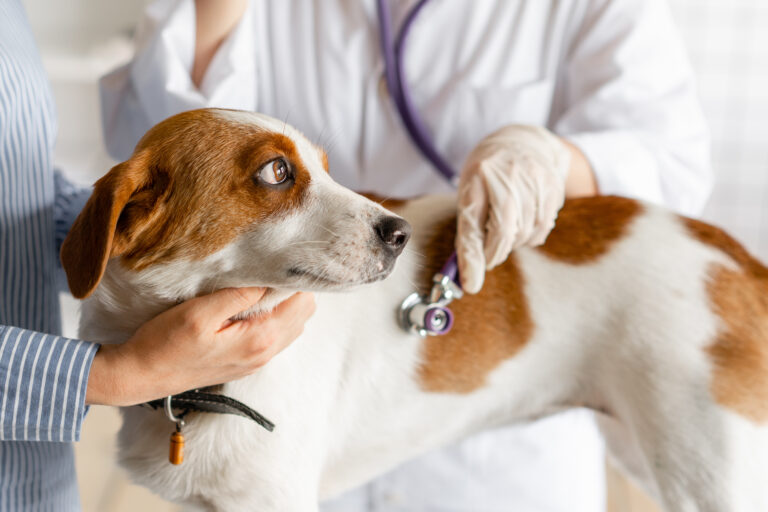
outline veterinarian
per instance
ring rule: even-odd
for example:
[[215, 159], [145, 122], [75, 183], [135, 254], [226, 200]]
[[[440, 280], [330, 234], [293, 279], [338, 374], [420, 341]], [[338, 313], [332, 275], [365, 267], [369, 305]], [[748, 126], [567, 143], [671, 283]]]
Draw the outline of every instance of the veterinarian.
[[[504, 125], [517, 124], [542, 127], [546, 130], [520, 129], [520, 138], [484, 142], [484, 158], [463, 168], [458, 185], [459, 221], [457, 242], [462, 284], [472, 294], [481, 288], [485, 270], [503, 261], [516, 246], [542, 243], [565, 197], [618, 194], [661, 203], [688, 215], [700, 212], [710, 189], [707, 134], [686, 56], [664, 0], [488, 0], [481, 2], [432, 0], [421, 11], [412, 26], [404, 58], [405, 82], [443, 157], [458, 168], [483, 137]], [[101, 84], [105, 138], [112, 156], [123, 161], [146, 130], [167, 116], [189, 109], [211, 106], [259, 111], [289, 122], [328, 150], [332, 177], [350, 188], [396, 198], [455, 190], [415, 148], [399, 119], [384, 79], [376, 1], [304, 0], [253, 1], [163, 0], [149, 6], [137, 37], [137, 51], [132, 61], [104, 78]], [[521, 427], [487, 433], [407, 464], [364, 488], [325, 506], [327, 511], [491, 511], [596, 511], [604, 508], [603, 450], [590, 416], [577, 411]], [[416, 1], [385, 1], [397, 32]]]
[[[78, 439], [87, 404], [131, 405], [197, 387], [223, 382], [249, 374], [296, 337], [314, 308], [310, 294], [299, 294], [268, 320], [240, 323], [221, 329], [226, 319], [256, 303], [263, 292], [257, 289], [228, 290], [191, 300], [174, 308], [145, 324], [125, 345], [104, 347], [89, 342], [61, 337], [57, 281], [58, 247], [90, 191], [73, 188], [52, 168], [56, 124], [53, 98], [20, 0], [0, 1], [0, 270], [0, 512], [47, 510], [61, 512], [80, 510], [72, 443]], [[273, 329], [264, 329], [264, 323], [281, 325], [280, 334]]]

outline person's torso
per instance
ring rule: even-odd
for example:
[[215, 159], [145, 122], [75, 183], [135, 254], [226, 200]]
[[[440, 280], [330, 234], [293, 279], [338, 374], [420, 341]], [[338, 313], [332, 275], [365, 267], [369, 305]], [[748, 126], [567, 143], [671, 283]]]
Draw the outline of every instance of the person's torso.
[[[59, 307], [55, 277], [57, 256], [54, 246], [54, 221], [53, 217], [54, 187], [52, 155], [56, 129], [54, 105], [48, 82], [20, 1], [16, 0], [1, 0], [0, 5], [0, 325], [11, 325], [54, 334], [59, 331]], [[29, 442], [0, 442], [0, 511], [75, 511], [80, 509], [72, 445], [67, 443]], [[21, 353], [13, 354], [12, 340], [0, 340], [0, 369], [7, 368], [8, 357], [23, 357]], [[14, 414], [7, 402], [0, 400], [6, 414]], [[0, 380], [0, 399], [4, 383]]]
[[[299, 0], [283, 1], [253, 0], [246, 21], [253, 24], [256, 66], [255, 109], [293, 124], [328, 151], [331, 176], [348, 187], [400, 198], [453, 190], [411, 143], [385, 85], [375, 0]], [[476, 1], [432, 0], [424, 7], [410, 29], [404, 54], [405, 75], [414, 103], [430, 131], [436, 147], [458, 173], [466, 157], [481, 138], [504, 125], [517, 123], [547, 126], [563, 107], [556, 83], [589, 1], [560, 2], [555, 0], [488, 0]], [[520, 510], [563, 510], [573, 505], [579, 510], [599, 510], [602, 499], [601, 472], [602, 460], [594, 427], [587, 419], [554, 419], [550, 432], [528, 426], [474, 438], [455, 448], [407, 463], [405, 468], [378, 479], [375, 483], [324, 506], [326, 511], [391, 511], [446, 510], [449, 505], [456, 510], [507, 510], [510, 506]], [[395, 39], [415, 0], [390, 1]], [[563, 498], [537, 492], [553, 483], [563, 490]], [[571, 438], [564, 431], [583, 442], [579, 447], [568, 446]], [[550, 450], [554, 430], [561, 446]], [[573, 459], [566, 466], [560, 464], [563, 452]], [[576, 476], [570, 463], [583, 467]], [[527, 461], [508, 461], [524, 454]], [[562, 473], [554, 474], [551, 469], [562, 466]]]
[[[355, 189], [403, 197], [432, 192], [445, 192], [451, 189], [418, 152], [405, 131], [385, 85], [375, 2], [371, 0], [293, 1], [279, 2], [253, 1], [245, 21], [254, 25], [256, 68], [256, 110], [286, 120], [328, 150], [332, 175], [341, 183]], [[458, 172], [468, 154], [481, 138], [503, 125], [515, 123], [546, 125], [557, 107], [555, 82], [562, 62], [587, 2], [561, 2], [546, 0], [522, 0], [467, 2], [432, 0], [423, 8], [410, 29], [404, 52], [404, 66], [407, 84], [417, 108], [429, 128], [437, 148]], [[395, 38], [414, 0], [389, 1]]]

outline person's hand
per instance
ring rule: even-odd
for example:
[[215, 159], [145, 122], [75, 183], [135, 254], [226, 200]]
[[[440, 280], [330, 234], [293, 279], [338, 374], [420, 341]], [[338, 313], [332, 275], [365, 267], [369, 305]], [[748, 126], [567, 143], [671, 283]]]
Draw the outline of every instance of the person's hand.
[[512, 125], [503, 128], [484, 138], [470, 154], [460, 175], [458, 190], [458, 220], [456, 246], [462, 287], [467, 293], [477, 293], [481, 289], [486, 271], [504, 262], [512, 250], [523, 245], [541, 245], [552, 229], [558, 212], [564, 203], [565, 187], [572, 151], [547, 129], [532, 126]]
[[263, 288], [231, 288], [189, 300], [164, 312], [141, 326], [129, 340], [119, 345], [102, 345], [94, 358], [87, 389], [86, 403], [123, 406], [131, 405], [197, 388], [226, 382], [247, 376], [266, 363], [301, 334], [305, 323], [315, 310], [313, 294], [298, 293], [276, 307], [271, 313], [233, 322], [229, 319], [257, 303], [264, 293]]

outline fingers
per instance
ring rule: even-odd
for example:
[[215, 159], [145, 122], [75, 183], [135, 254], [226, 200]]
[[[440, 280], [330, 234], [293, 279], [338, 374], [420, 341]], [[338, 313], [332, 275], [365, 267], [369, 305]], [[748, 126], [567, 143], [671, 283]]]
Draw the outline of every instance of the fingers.
[[468, 179], [466, 183], [462, 183], [459, 195], [456, 247], [462, 288], [468, 293], [477, 293], [482, 287], [485, 272], [484, 237], [485, 222], [488, 212], [483, 182], [477, 174]]
[[525, 236], [526, 226], [524, 222], [524, 215], [520, 210], [526, 208], [526, 194], [519, 194], [515, 188], [511, 188], [508, 183], [498, 177], [502, 173], [497, 172], [496, 176], [487, 178], [488, 189], [487, 187], [488, 216], [485, 226], [485, 232], [484, 251], [487, 271], [494, 268], [506, 260], [509, 254], [522, 237]]
[[539, 167], [537, 158], [516, 155], [498, 151], [466, 168], [459, 190], [459, 209], [457, 233], [457, 250], [463, 288], [469, 293], [476, 293], [483, 284], [485, 272], [505, 262], [512, 251], [522, 246], [539, 245], [545, 241], [554, 224], [555, 219], [564, 199], [564, 186], [556, 175]]
[[543, 203], [539, 207], [539, 211], [537, 217], [537, 229], [530, 238], [527, 244], [534, 247], [541, 245], [545, 242], [555, 225], [558, 213], [564, 202], [564, 194], [550, 194], [542, 199]]
[[519, 228], [508, 213], [500, 210], [499, 205], [492, 204], [488, 216], [484, 252], [486, 264], [486, 269], [490, 270], [506, 260], [513, 247], [514, 241], [518, 239], [517, 233]]
[[253, 319], [242, 336], [251, 340], [261, 354], [260, 360], [256, 363], [259, 366], [265, 363], [289, 345], [303, 332], [305, 323], [314, 313], [316, 309], [314, 295], [310, 293], [299, 292], [281, 303], [268, 315]]
[[257, 303], [263, 296], [266, 290], [264, 288], [250, 287], [243, 288], [228, 288], [220, 290], [204, 296], [198, 297], [189, 301], [190, 307], [194, 309], [194, 315], [212, 320], [218, 326], [239, 313], [248, 309]]
[[299, 292], [283, 302], [276, 307], [271, 316], [272, 320], [276, 322], [287, 323], [291, 323], [303, 327], [304, 323], [314, 314], [316, 307], [313, 293]]

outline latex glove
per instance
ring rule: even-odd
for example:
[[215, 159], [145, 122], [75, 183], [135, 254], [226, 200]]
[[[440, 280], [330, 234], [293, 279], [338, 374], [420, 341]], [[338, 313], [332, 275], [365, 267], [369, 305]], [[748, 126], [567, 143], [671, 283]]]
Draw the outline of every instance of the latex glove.
[[523, 245], [535, 246], [543, 243], [552, 229], [558, 212], [564, 203], [566, 179], [570, 164], [571, 152], [559, 138], [544, 128], [511, 124], [484, 138], [469, 155], [460, 176], [458, 190], [458, 220], [456, 244], [461, 282], [464, 292], [477, 293], [481, 289], [486, 271], [506, 261], [511, 251]]

